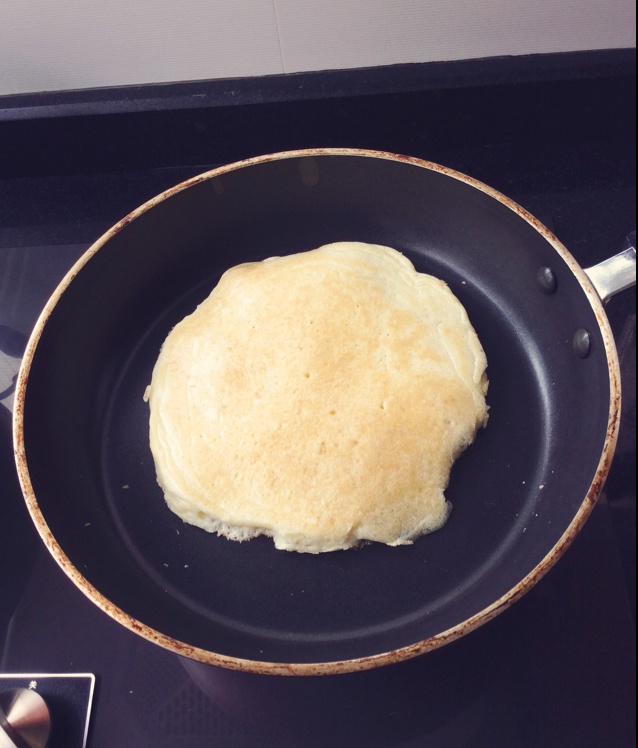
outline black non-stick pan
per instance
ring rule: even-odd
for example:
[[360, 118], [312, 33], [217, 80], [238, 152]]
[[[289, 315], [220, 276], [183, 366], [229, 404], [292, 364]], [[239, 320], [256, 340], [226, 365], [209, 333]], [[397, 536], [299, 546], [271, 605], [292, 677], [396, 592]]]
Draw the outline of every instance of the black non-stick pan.
[[[164, 647], [203, 662], [260, 673], [312, 674], [354, 671], [398, 661], [433, 649], [488, 621], [527, 591], [560, 557], [584, 523], [602, 488], [614, 451], [620, 410], [619, 367], [601, 297], [631, 283], [616, 280], [618, 262], [635, 281], [635, 255], [614, 260], [610, 282], [605, 266], [584, 272], [557, 239], [528, 213], [491, 188], [441, 166], [384, 153], [330, 149], [275, 154], [222, 167], [182, 183], [135, 210], [99, 239], [69, 272], [42, 313], [27, 347], [17, 387], [14, 434], [18, 471], [29, 510], [48, 549], [72, 580], [101, 608], [124, 625]], [[148, 442], [148, 407], [142, 398], [160, 347], [170, 328], [207, 296], [225, 269], [241, 262], [307, 250], [341, 239], [386, 244], [406, 254], [419, 270], [443, 278], [463, 303], [485, 349], [489, 367], [490, 422], [455, 465], [447, 494], [454, 508], [446, 527], [402, 548], [371, 544], [353, 550], [314, 555], [277, 551], [268, 537], [237, 544], [185, 524], [167, 508], [156, 479]]]

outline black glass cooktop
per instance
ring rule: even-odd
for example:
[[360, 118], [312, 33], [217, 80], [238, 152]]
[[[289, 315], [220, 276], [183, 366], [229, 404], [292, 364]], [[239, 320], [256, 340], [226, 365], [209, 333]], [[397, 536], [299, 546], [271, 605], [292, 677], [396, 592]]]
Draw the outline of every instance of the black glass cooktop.
[[[13, 464], [11, 432], [14, 381], [26, 339], [47, 297], [74, 261], [101, 232], [153, 194], [220, 161], [185, 162], [162, 155], [148, 161], [105, 167], [29, 169], [0, 177], [0, 591], [0, 674], [94, 674], [88, 747], [175, 748], [205, 746], [470, 746], [634, 746], [635, 712], [635, 290], [626, 291], [609, 302], [608, 311], [620, 355], [624, 391], [623, 418], [616, 456], [603, 494], [580, 535], [559, 563], [521, 600], [490, 623], [453, 644], [409, 662], [359, 674], [297, 679], [277, 678], [224, 671], [185, 660], [138, 637], [103, 614], [76, 589], [43, 548], [25, 508]], [[491, 103], [500, 105], [500, 117], [491, 114], [492, 129], [481, 119], [478, 135], [471, 122], [483, 116], [477, 91], [429, 94], [306, 102], [263, 113], [250, 107], [235, 115], [249, 135], [252, 126], [287, 122], [289, 136], [263, 134], [242, 155], [304, 145], [345, 145], [374, 147], [444, 162], [489, 183], [515, 199], [548, 225], [585, 268], [616, 252], [635, 223], [635, 174], [624, 158], [632, 148], [633, 128], [616, 124], [620, 112], [601, 112], [597, 107], [604, 85], [580, 81], [575, 87], [544, 84], [488, 92]], [[57, 702], [50, 746], [64, 745], [62, 721], [77, 719], [72, 706]], [[541, 130], [525, 126], [525, 110], [535, 104], [556, 111], [557, 122], [544, 122]], [[446, 138], [439, 122], [432, 132], [427, 119], [436, 116], [437, 101], [449, 117], [457, 106], [460, 117]], [[86, 137], [86, 123], [68, 121], [65, 142]], [[195, 132], [214, 132], [215, 112], [200, 113]], [[184, 138], [196, 124], [184, 115]], [[138, 131], [134, 120], [119, 135]], [[318, 114], [326, 141], [319, 140]], [[574, 97], [568, 105], [562, 101], [569, 90]]]

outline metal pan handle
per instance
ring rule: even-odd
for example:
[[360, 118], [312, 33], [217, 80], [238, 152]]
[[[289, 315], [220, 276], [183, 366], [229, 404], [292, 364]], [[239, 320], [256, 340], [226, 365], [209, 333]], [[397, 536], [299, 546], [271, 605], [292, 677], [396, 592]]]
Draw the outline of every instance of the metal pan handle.
[[634, 230], [627, 237], [624, 250], [620, 253], [596, 265], [584, 270], [604, 303], [616, 294], [636, 284], [636, 231]]

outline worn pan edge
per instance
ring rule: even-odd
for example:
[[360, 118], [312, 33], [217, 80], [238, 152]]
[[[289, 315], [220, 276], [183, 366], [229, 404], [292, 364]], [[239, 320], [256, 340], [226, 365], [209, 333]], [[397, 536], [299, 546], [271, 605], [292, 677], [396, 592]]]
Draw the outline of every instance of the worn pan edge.
[[[131, 631], [164, 648], [186, 657], [220, 667], [259, 674], [308, 676], [313, 675], [329, 675], [366, 670], [403, 661], [436, 649], [461, 637], [488, 622], [519, 599], [543, 577], [569, 547], [591, 513], [602, 490], [612, 462], [618, 436], [621, 405], [620, 368], [613, 334], [601, 300], [587, 275], [572, 255], [542, 223], [517, 203], [493, 188], [456, 170], [418, 158], [375, 150], [345, 148], [315, 148], [287, 151], [250, 158], [209, 170], [173, 186], [147, 201], [123, 218], [93, 243], [69, 270], [50, 297], [38, 318], [28, 341], [17, 378], [13, 414], [13, 432], [14, 454], [19, 481], [29, 513], [44, 544], [62, 570], [81, 591], [104, 612]], [[60, 298], [91, 257], [125, 226], [167, 198], [193, 185], [231, 171], [274, 160], [316, 156], [351, 156], [377, 158], [401, 162], [436, 171], [463, 182], [487, 194], [511, 209], [543, 236], [566, 263], [580, 284], [592, 308], [598, 322], [607, 358], [610, 380], [610, 403], [606, 436], [601, 455], [593, 480], [574, 518], [551, 550], [517, 585], [484, 609], [453, 627], [421, 641], [394, 650], [360, 658], [318, 663], [283, 663], [242, 659], [200, 649], [166, 635], [139, 621], [111, 602], [89, 583], [68, 557], [53, 535], [39, 507], [30, 477], [26, 455], [24, 435], [24, 407], [30, 368], [42, 333]]]

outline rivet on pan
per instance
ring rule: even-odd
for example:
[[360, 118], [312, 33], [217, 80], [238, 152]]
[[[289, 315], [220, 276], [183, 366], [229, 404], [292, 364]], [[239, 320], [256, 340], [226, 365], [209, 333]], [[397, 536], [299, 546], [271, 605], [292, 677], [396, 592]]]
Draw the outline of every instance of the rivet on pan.
[[547, 294], [551, 294], [555, 292], [557, 285], [556, 277], [553, 271], [550, 267], [544, 266], [538, 270], [536, 278], [543, 292]]
[[575, 353], [578, 357], [583, 359], [587, 357], [589, 354], [591, 346], [591, 341], [590, 334], [586, 329], [580, 328], [575, 332], [573, 339], [573, 348]]

